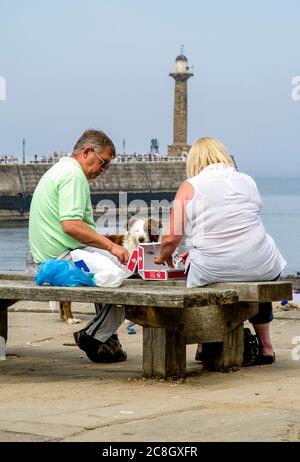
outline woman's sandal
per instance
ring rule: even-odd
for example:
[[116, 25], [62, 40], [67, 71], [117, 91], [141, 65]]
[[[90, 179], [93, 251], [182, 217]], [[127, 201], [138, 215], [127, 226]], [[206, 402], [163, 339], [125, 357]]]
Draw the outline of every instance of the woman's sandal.
[[261, 354], [254, 356], [248, 364], [244, 364], [244, 366], [251, 366], [262, 365], [266, 365], [274, 363], [276, 358], [275, 353], [274, 351], [273, 354], [274, 355], [263, 355]]

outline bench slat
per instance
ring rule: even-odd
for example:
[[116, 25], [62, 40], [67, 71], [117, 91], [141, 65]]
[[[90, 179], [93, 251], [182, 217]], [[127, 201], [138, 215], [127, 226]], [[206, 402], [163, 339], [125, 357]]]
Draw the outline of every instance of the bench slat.
[[232, 289], [236, 290], [239, 295], [239, 301], [254, 302], [266, 302], [270, 301], [291, 300], [293, 296], [292, 293], [292, 285], [290, 282], [282, 281], [268, 281], [264, 282], [248, 282], [216, 283], [205, 286], [214, 289]]
[[220, 305], [238, 302], [238, 295], [234, 290], [214, 289], [205, 288], [193, 289], [184, 289], [181, 287], [160, 287], [148, 285], [133, 285], [129, 287], [126, 285], [116, 288], [82, 287], [37, 286], [33, 281], [22, 281], [2, 280], [0, 283], [0, 299], [12, 299], [38, 301], [45, 301], [54, 300], [84, 302], [118, 304], [122, 305], [153, 306], [168, 308], [186, 308], [207, 305]]
[[[201, 289], [228, 290], [233, 290], [237, 292], [239, 296], [239, 301], [246, 302], [262, 302], [286, 300], [292, 300], [292, 285], [291, 281], [252, 281], [250, 282], [232, 282], [212, 283], [201, 288]], [[182, 288], [186, 287], [186, 281], [182, 280], [158, 281], [146, 281], [139, 279], [129, 279], [123, 282], [128, 286], [144, 284], [156, 286], [171, 286], [179, 288], [180, 286]], [[199, 290], [194, 288], [189, 290]]]
[[[185, 289], [185, 294], [187, 290], [201, 290], [212, 289], [220, 293], [220, 290], [228, 290], [237, 292], [240, 301], [255, 302], [261, 302], [287, 300], [292, 300], [292, 286], [291, 281], [268, 281], [264, 282], [258, 281], [252, 282], [230, 282], [214, 283], [198, 289]], [[122, 285], [122, 288], [126, 287], [131, 288], [134, 286], [144, 286], [139, 290], [143, 291], [145, 287], [152, 288], [159, 286], [167, 288], [186, 288], [186, 281], [182, 280], [154, 281], [146, 281], [141, 278], [138, 277], [126, 279]], [[19, 272], [0, 272], [0, 280], [25, 281], [25, 280], [32, 281], [35, 273]]]
[[38, 273], [35, 272], [19, 271], [7, 271], [3, 272], [0, 272], [0, 280], [33, 280], [34, 276]]

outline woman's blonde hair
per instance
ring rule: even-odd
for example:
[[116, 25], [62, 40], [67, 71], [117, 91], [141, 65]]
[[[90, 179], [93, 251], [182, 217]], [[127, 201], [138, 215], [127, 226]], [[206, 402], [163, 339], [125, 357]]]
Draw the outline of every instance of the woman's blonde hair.
[[234, 162], [232, 158], [223, 145], [217, 139], [210, 137], [203, 137], [196, 141], [192, 146], [187, 157], [186, 167], [187, 173], [187, 179], [195, 176], [206, 167], [211, 164], [221, 163], [226, 164], [233, 167], [235, 166]]

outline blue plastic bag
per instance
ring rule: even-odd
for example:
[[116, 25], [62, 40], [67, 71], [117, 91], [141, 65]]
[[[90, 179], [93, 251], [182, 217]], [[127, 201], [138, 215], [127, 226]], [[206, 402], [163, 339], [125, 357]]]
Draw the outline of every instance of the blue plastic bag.
[[74, 263], [63, 260], [50, 259], [42, 263], [39, 267], [39, 271], [35, 277], [35, 281], [37, 285], [49, 284], [55, 286], [95, 286], [94, 273], [87, 273], [77, 267]]

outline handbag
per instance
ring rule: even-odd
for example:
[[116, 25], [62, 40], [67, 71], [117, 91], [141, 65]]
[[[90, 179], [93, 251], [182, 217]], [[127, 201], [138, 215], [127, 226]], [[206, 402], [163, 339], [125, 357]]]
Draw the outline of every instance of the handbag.
[[244, 328], [244, 345], [243, 362], [243, 366], [247, 366], [251, 364], [252, 361], [260, 355], [260, 348], [258, 339], [256, 335], [252, 334], [250, 329], [248, 328]]

